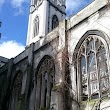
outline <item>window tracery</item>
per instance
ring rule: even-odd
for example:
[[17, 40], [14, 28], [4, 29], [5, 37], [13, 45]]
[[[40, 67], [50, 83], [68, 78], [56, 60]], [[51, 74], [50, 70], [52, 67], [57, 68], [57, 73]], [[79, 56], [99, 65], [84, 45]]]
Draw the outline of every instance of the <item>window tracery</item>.
[[36, 7], [37, 3], [38, 0], [34, 0], [34, 4]]
[[49, 57], [47, 55], [45, 58], [41, 63], [36, 74], [37, 84], [37, 108], [49, 108], [50, 106], [51, 96], [51, 92], [53, 85], [54, 81], [54, 77], [55, 71], [53, 60]]
[[21, 96], [22, 82], [23, 76], [22, 72], [18, 71], [17, 74], [17, 75], [14, 80], [13, 85], [12, 94], [10, 107], [12, 108], [10, 109], [19, 110], [20, 110], [21, 105], [20, 107], [21, 101]]
[[37, 7], [42, 4], [43, 1], [41, 0], [34, 0], [34, 3]]
[[107, 96], [108, 91], [109, 87], [109, 77], [108, 72], [107, 57], [107, 53], [105, 48], [104, 45], [100, 39], [98, 39], [96, 35], [93, 36], [91, 35], [85, 39], [81, 45], [79, 49], [78, 56], [78, 60], [79, 64], [78, 69], [80, 74], [81, 72], [81, 80], [82, 96], [82, 100], [87, 100], [88, 98], [95, 99], [100, 97]]
[[34, 37], [36, 37], [39, 33], [39, 17], [37, 15], [34, 21]]

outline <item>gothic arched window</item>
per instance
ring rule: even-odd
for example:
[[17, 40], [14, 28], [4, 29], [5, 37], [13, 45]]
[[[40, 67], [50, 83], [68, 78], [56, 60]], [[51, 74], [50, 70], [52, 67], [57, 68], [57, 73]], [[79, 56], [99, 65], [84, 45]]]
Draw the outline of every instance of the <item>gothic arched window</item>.
[[38, 0], [37, 2], [37, 6], [41, 5], [42, 4], [42, 0]]
[[54, 81], [55, 67], [53, 61], [53, 59], [51, 57], [47, 56], [45, 56], [41, 61], [38, 67], [36, 75], [37, 83], [36, 81], [37, 85], [37, 109], [42, 108], [49, 108], [50, 106], [51, 96], [51, 92], [53, 85]]
[[22, 83], [23, 75], [21, 71], [18, 71], [17, 74], [14, 79], [12, 92], [11, 101], [11, 106], [10, 104], [11, 109], [16, 110], [21, 110], [20, 106], [21, 108], [20, 103], [21, 105], [21, 95]]
[[58, 18], [55, 14], [52, 18], [52, 29], [56, 28], [59, 24]]
[[37, 15], [34, 21], [34, 37], [36, 37], [39, 33], [39, 17]]
[[39, 0], [32, 0], [34, 1], [34, 5], [37, 5], [37, 1]]
[[79, 48], [79, 50], [77, 56], [77, 62], [78, 78], [80, 77], [81, 79], [80, 85], [79, 87], [81, 88], [80, 93], [81, 100], [86, 100], [90, 98], [91, 99], [96, 99], [102, 97], [107, 96], [109, 91], [109, 78], [108, 65], [107, 52], [107, 48], [106, 48], [104, 43], [106, 43], [104, 39], [102, 41], [102, 37], [95, 35], [90, 35], [86, 38], [85, 38]]

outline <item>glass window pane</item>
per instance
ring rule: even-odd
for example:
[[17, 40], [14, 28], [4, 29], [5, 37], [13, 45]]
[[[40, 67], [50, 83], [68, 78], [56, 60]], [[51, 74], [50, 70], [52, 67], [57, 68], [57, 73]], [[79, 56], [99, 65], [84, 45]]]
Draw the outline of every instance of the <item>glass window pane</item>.
[[[109, 78], [107, 64], [107, 58], [105, 49], [103, 45], [101, 45], [98, 51], [97, 56], [98, 61], [98, 65], [100, 77], [101, 84], [100, 82], [100, 87], [102, 95], [103, 97], [105, 95], [106, 97], [109, 86]], [[105, 91], [106, 91], [106, 92], [105, 93]]]
[[91, 82], [90, 81], [91, 91], [91, 99], [95, 99], [99, 98], [99, 87], [98, 82], [99, 81], [95, 80]]
[[89, 55], [89, 60], [88, 69], [90, 77], [90, 90], [91, 88], [90, 92], [91, 90], [91, 95], [92, 97], [90, 98], [94, 98], [93, 99], [98, 97], [98, 93], [99, 89], [98, 84], [97, 72], [96, 67], [96, 62], [95, 55], [92, 51]]
[[87, 39], [87, 53], [88, 53], [93, 50], [94, 50], [94, 39], [90, 37]]
[[57, 27], [59, 23], [58, 18], [55, 14], [52, 18], [52, 29], [56, 28]]
[[89, 63], [88, 65], [90, 77], [91, 82], [93, 80], [97, 80], [97, 78], [96, 65], [95, 57], [94, 53], [91, 52], [89, 55]]
[[39, 33], [39, 17], [37, 16], [34, 21], [34, 37], [36, 37]]
[[101, 45], [101, 41], [98, 39], [96, 39], [95, 44], [96, 50], [98, 50], [98, 49]]
[[83, 96], [83, 100], [86, 100], [88, 97], [88, 89], [87, 85], [88, 87], [87, 82], [87, 78], [86, 65], [86, 61], [84, 56], [82, 56], [81, 59], [81, 65], [82, 79], [82, 88]]

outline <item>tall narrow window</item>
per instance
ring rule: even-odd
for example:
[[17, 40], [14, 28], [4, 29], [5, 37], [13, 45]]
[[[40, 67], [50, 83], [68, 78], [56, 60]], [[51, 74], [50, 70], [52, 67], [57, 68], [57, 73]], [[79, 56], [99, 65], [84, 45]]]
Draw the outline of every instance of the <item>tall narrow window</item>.
[[51, 92], [53, 85], [54, 81], [54, 77], [55, 71], [53, 60], [48, 56], [45, 56], [42, 60], [38, 67], [38, 70], [36, 74], [37, 84], [37, 109], [42, 108], [49, 108], [50, 106], [51, 96]]
[[37, 6], [38, 6], [42, 4], [42, 0], [37, 0]]
[[59, 23], [58, 18], [55, 14], [52, 18], [52, 29], [56, 28], [57, 27]]
[[20, 107], [21, 101], [21, 94], [22, 82], [23, 76], [22, 72], [18, 71], [20, 72], [17, 72], [17, 75], [14, 80], [13, 85], [12, 95], [11, 100], [11, 107], [10, 105], [11, 109], [16, 110], [21, 110], [21, 105]]
[[81, 80], [82, 100], [87, 100], [88, 98], [93, 99], [95, 99], [101, 97], [107, 96], [109, 88], [109, 76], [108, 72], [107, 57], [107, 52], [105, 47], [102, 41], [99, 39], [100, 37], [95, 35], [91, 35], [87, 37], [80, 46], [79, 48], [78, 57], [77, 63], [79, 64], [78, 68], [79, 72], [78, 74], [81, 74]]
[[39, 17], [37, 15], [34, 21], [34, 35], [32, 36], [36, 37], [39, 33]]
[[34, 5], [38, 6], [37, 5], [37, 1], [39, 0], [32, 0], [34, 1]]

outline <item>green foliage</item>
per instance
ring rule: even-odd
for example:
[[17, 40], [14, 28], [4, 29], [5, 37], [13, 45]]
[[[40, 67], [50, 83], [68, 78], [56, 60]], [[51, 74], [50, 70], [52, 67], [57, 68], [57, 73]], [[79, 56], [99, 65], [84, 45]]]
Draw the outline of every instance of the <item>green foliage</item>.
[[[96, 99], [92, 100], [82, 101], [80, 103], [80, 110], [86, 110], [84, 109], [91, 110], [98, 110], [96, 109], [100, 108], [100, 104], [105, 101], [106, 101], [106, 102], [110, 100], [110, 98], [109, 97], [105, 97], [103, 98]], [[107, 108], [109, 108], [108, 106]]]
[[40, 110], [49, 110], [49, 108], [39, 108], [41, 109], [37, 109]]
[[61, 85], [59, 84], [54, 84], [52, 90], [55, 91], [59, 91], [61, 87]]

